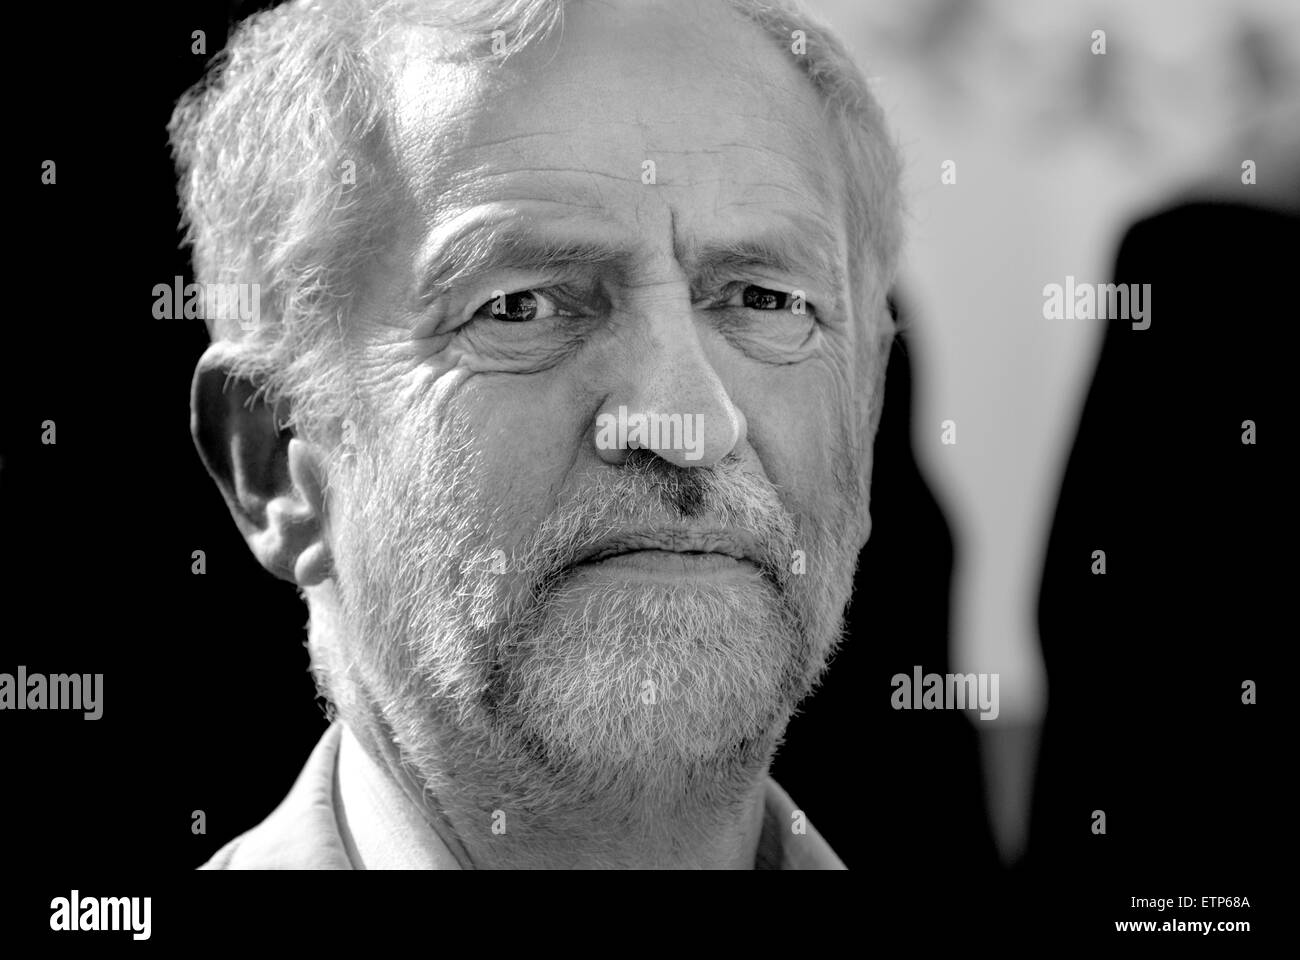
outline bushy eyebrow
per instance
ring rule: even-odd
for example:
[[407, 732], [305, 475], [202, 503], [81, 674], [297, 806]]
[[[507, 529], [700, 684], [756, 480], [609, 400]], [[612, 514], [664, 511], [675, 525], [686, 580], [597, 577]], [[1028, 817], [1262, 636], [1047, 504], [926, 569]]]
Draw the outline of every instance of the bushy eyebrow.
[[802, 229], [794, 228], [776, 235], [749, 235], [726, 241], [707, 243], [681, 250], [678, 257], [688, 268], [689, 273], [707, 283], [760, 270], [770, 271], [791, 276], [809, 276], [837, 301], [841, 295], [843, 276], [839, 265], [838, 242], [833, 233], [810, 217]]
[[438, 251], [425, 275], [419, 291], [420, 302], [425, 303], [454, 285], [469, 282], [490, 272], [506, 270], [542, 274], [555, 272], [596, 271], [624, 271], [629, 268], [634, 255], [632, 251], [613, 247], [604, 241], [555, 237], [540, 233], [525, 221], [510, 221], [505, 223], [472, 227], [450, 238]]
[[[605, 240], [558, 236], [547, 233], [534, 218], [520, 218], [474, 225], [452, 235], [436, 249], [418, 289], [419, 304], [425, 305], [447, 289], [497, 271], [510, 270], [541, 275], [603, 272], [623, 279], [632, 273], [638, 251]], [[839, 241], [829, 225], [814, 215], [791, 216], [783, 229], [744, 235], [732, 239], [679, 242], [674, 253], [693, 282], [713, 282], [760, 269], [793, 276], [810, 276], [837, 300], [841, 297], [843, 275], [839, 265]]]

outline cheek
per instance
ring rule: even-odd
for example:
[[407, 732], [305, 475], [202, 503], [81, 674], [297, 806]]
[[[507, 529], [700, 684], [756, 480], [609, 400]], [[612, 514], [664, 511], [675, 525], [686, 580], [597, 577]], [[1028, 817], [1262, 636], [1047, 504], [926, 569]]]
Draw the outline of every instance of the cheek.
[[812, 361], [802, 364], [764, 369], [761, 379], [752, 383], [747, 391], [748, 401], [744, 406], [748, 427], [748, 443], [753, 447], [769, 480], [776, 484], [791, 507], [817, 515], [823, 506], [840, 495], [847, 457], [846, 440], [851, 421], [849, 383], [843, 367], [828, 361]]
[[453, 509], [474, 515], [473, 536], [479, 544], [506, 549], [523, 539], [554, 508], [558, 495], [581, 453], [585, 422], [581, 406], [559, 378], [470, 372], [462, 368], [446, 372], [428, 384], [417, 401], [424, 409], [413, 421], [422, 421], [433, 427], [417, 438], [426, 459], [436, 459], [455, 471], [457, 489], [453, 496]]

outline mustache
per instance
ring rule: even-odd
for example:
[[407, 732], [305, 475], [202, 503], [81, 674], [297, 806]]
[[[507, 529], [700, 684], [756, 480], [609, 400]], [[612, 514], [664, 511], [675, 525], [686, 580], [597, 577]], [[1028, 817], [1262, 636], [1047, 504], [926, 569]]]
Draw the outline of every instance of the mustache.
[[663, 531], [670, 536], [680, 536], [683, 530], [703, 531], [707, 541], [715, 530], [726, 543], [744, 542], [744, 553], [778, 591], [784, 592], [798, 538], [798, 524], [793, 514], [783, 506], [778, 491], [766, 478], [745, 470], [739, 457], [732, 455], [707, 468], [680, 468], [647, 451], [637, 449], [616, 469], [594, 474], [561, 499], [554, 510], [518, 545], [507, 561], [508, 569], [527, 573], [530, 605], [541, 603], [563, 583], [574, 565], [600, 552], [603, 544], [626, 537], [628, 531]]

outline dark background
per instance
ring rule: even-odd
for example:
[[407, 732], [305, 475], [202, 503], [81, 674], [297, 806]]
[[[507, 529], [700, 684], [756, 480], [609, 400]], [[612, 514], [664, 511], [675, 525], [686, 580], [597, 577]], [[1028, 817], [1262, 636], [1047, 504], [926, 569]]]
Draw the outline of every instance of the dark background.
[[[1076, 937], [1136, 915], [1126, 910], [1130, 896], [1250, 895], [1256, 920], [1270, 902], [1283, 790], [1279, 731], [1293, 631], [1283, 601], [1295, 526], [1283, 394], [1295, 356], [1295, 297], [1287, 288], [1299, 248], [1294, 218], [1246, 209], [1191, 206], [1116, 237], [1117, 280], [1154, 284], [1162, 318], [1142, 334], [1112, 322], [1066, 478], [1045, 572], [1040, 625], [1051, 690], [1027, 857], [1012, 871], [999, 868], [988, 830], [974, 724], [954, 712], [892, 711], [889, 678], [918, 664], [945, 673], [953, 539], [909, 452], [911, 380], [905, 343], [892, 357], [873, 488], [874, 533], [860, 564], [850, 635], [824, 686], [792, 724], [773, 773], [856, 875], [864, 924], [971, 918], [991, 931], [1048, 922]], [[210, 57], [250, 5], [196, 4], [88, 13], [31, 4], [15, 15], [13, 37], [34, 66], [9, 101], [12, 145], [4, 159], [17, 203], [0, 417], [0, 575], [5, 595], [0, 671], [104, 673], [104, 717], [93, 723], [59, 711], [0, 714], [7, 852], [39, 902], [97, 878], [160, 896], [203, 881], [190, 872], [226, 841], [257, 823], [283, 798], [327, 722], [308, 672], [304, 609], [294, 589], [258, 568], [196, 456], [188, 434], [188, 380], [207, 339], [201, 322], [153, 320], [151, 287], [190, 273], [178, 241], [174, 181], [164, 127], [177, 95], [200, 77], [206, 58], [190, 54], [191, 31], [205, 29]], [[1108, 576], [1090, 575], [1090, 552], [1107, 549]], [[1259, 683], [1259, 705], [1240, 704], [1241, 680]], [[40, 185], [41, 160], [57, 160], [58, 185]], [[1240, 444], [1241, 420], [1258, 422], [1259, 445]], [[1092, 836], [1090, 812], [1106, 809], [1108, 836]], [[41, 445], [41, 421], [56, 421], [58, 444]], [[207, 576], [190, 573], [194, 549], [207, 552]], [[207, 835], [191, 834], [191, 813], [206, 811]]]

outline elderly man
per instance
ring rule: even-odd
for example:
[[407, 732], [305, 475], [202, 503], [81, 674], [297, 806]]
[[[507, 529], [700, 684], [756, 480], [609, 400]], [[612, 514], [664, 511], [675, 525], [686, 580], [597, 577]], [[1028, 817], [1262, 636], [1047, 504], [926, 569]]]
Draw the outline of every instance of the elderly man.
[[214, 77], [179, 103], [171, 127], [198, 283], [258, 285], [258, 322], [208, 317], [213, 339], [193, 378], [193, 432], [200, 452], [260, 564], [300, 587], [309, 607], [312, 668], [336, 718], [280, 809], [211, 859], [209, 868], [842, 868], [842, 863], [766, 771], [787, 723], [839, 644], [858, 553], [868, 537], [871, 454], [893, 326], [885, 303], [899, 248], [898, 165], [877, 104], [836, 38], [786, 3], [520, 0], [390, 3], [338, 1], [278, 7], [241, 25]]

